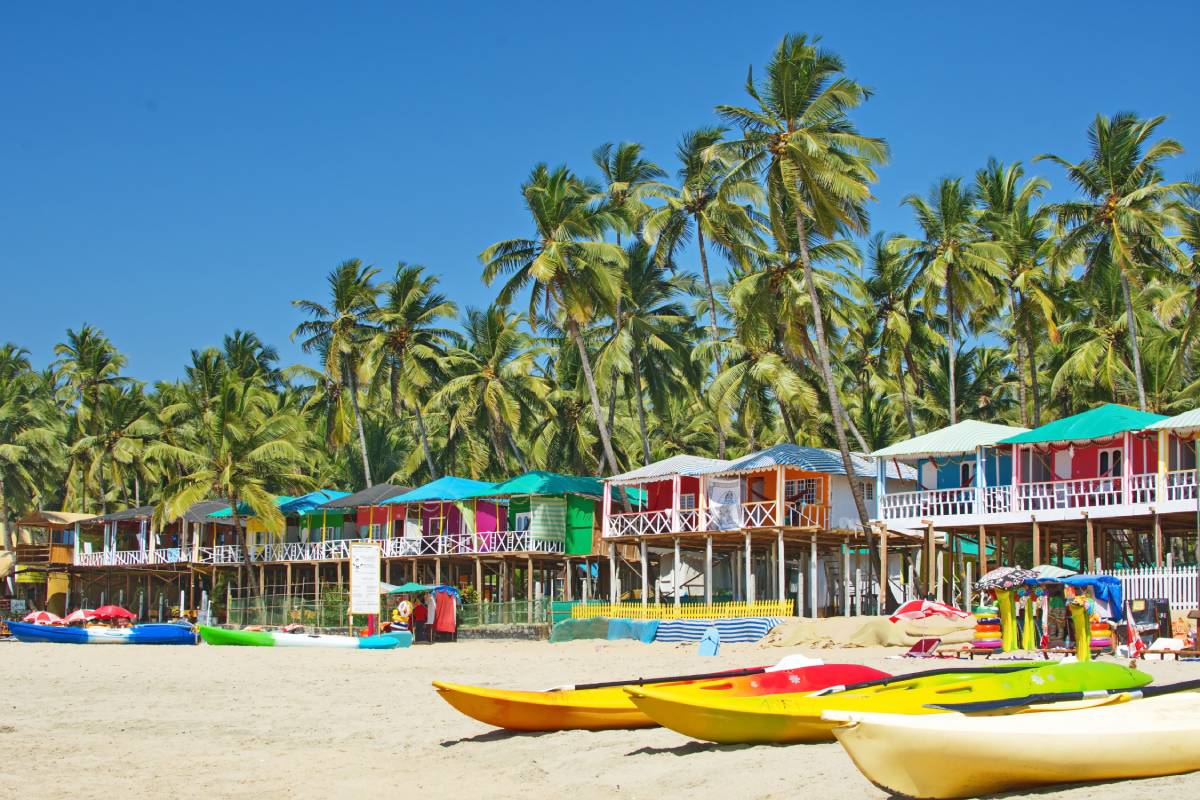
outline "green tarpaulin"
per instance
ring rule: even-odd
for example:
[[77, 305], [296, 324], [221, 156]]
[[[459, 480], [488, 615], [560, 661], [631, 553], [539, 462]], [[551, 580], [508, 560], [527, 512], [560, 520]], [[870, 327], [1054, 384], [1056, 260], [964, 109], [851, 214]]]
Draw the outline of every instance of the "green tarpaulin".
[[557, 542], [565, 542], [566, 528], [567, 506], [565, 498], [561, 497], [551, 497], [535, 496], [530, 499], [530, 529], [531, 537], [534, 541]]
[[569, 555], [589, 555], [593, 553], [593, 547], [594, 521], [597, 515], [598, 502], [579, 496], [570, 495], [566, 497], [567, 507], [565, 552]]
[[1158, 421], [1165, 419], [1163, 416], [1115, 404], [1108, 404], [1069, 417], [1063, 418], [1029, 431], [999, 441], [998, 444], [1032, 444], [1056, 442], [1073, 443], [1110, 439], [1125, 432], [1141, 430]]

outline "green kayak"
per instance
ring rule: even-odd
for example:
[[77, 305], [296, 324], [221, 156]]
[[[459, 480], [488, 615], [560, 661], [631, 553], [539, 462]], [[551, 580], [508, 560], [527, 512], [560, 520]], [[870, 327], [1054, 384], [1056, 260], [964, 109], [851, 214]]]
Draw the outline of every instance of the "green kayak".
[[412, 642], [412, 633], [404, 632], [362, 637], [335, 635], [232, 630], [201, 625], [198, 629], [201, 638], [206, 644], [221, 646], [294, 647], [305, 647], [379, 650], [410, 646]]

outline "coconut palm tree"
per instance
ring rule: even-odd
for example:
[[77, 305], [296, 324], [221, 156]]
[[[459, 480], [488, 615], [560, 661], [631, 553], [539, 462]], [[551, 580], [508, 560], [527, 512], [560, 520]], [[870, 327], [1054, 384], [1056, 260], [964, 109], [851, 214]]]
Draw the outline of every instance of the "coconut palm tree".
[[1177, 141], [1166, 138], [1151, 142], [1157, 128], [1165, 121], [1164, 115], [1144, 120], [1131, 113], [1119, 113], [1109, 118], [1098, 114], [1088, 129], [1090, 151], [1084, 160], [1074, 163], [1054, 154], [1039, 155], [1063, 167], [1071, 183], [1082, 193], [1081, 199], [1055, 204], [1054, 212], [1064, 232], [1059, 243], [1059, 252], [1064, 259], [1082, 253], [1085, 280], [1092, 279], [1107, 270], [1115, 271], [1122, 296], [1139, 407], [1144, 411], [1147, 405], [1132, 287], [1184, 260], [1181, 253], [1169, 236], [1169, 208], [1173, 196], [1184, 184], [1165, 182], [1161, 162], [1184, 151]]
[[914, 282], [922, 287], [932, 317], [932, 304], [941, 299], [945, 310], [948, 392], [948, 418], [951, 425], [958, 422], [957, 371], [955, 363], [958, 353], [957, 331], [965, 319], [985, 307], [1006, 275], [1000, 261], [1004, 251], [994, 242], [987, 240], [981, 228], [973, 190], [964, 187], [960, 178], [946, 178], [937, 183], [926, 198], [915, 195], [907, 195], [902, 202], [912, 208], [921, 231], [921, 238], [897, 237], [892, 245], [904, 253], [914, 273]]
[[406, 407], [413, 413], [422, 450], [431, 479], [438, 477], [422, 410], [434, 381], [441, 372], [440, 363], [448, 343], [456, 341], [457, 333], [442, 325], [442, 320], [457, 317], [457, 306], [442, 293], [437, 291], [438, 278], [425, 274], [425, 267], [400, 262], [392, 279], [380, 287], [381, 300], [371, 316], [377, 327], [371, 345], [383, 379], [376, 382], [389, 386], [394, 417], [399, 420]]
[[528, 469], [523, 453], [516, 443], [516, 435], [523, 421], [537, 417], [545, 391], [544, 384], [533, 375], [539, 353], [532, 346], [529, 336], [521, 330], [522, 317], [496, 304], [484, 311], [468, 309], [464, 323], [463, 342], [447, 349], [443, 364], [449, 378], [431, 399], [431, 404], [444, 407], [455, 406], [450, 427], [464, 429], [470, 435], [490, 441], [492, 449], [488, 463], [478, 465], [474, 474], [503, 475], [510, 451], [522, 473]]
[[490, 285], [501, 273], [511, 275], [497, 296], [500, 304], [508, 304], [519, 290], [530, 288], [529, 321], [536, 326], [540, 307], [547, 317], [561, 316], [561, 324], [578, 350], [607, 465], [612, 474], [620, 472], [602, 409], [582, 326], [613, 307], [620, 292], [620, 275], [625, 266], [623, 249], [603, 240], [604, 233], [620, 224], [615, 214], [594, 201], [599, 189], [579, 179], [565, 167], [550, 168], [539, 163], [521, 188], [531, 218], [536, 238], [514, 238], [495, 243], [481, 253], [484, 282]]
[[364, 266], [359, 259], [349, 259], [334, 269], [327, 278], [330, 294], [330, 305], [308, 300], [296, 300], [292, 303], [313, 318], [298, 325], [292, 333], [293, 340], [300, 336], [302, 349], [306, 352], [322, 351], [325, 374], [336, 384], [346, 384], [350, 395], [366, 486], [373, 486], [360, 404], [359, 371], [364, 359], [366, 346], [373, 332], [369, 321], [376, 310], [377, 287], [371, 282], [379, 272], [375, 267]]
[[13, 547], [10, 526], [12, 512], [33, 509], [52, 483], [55, 465], [59, 455], [62, 430], [58, 423], [56, 411], [46, 385], [31, 368], [28, 351], [11, 343], [0, 346], [0, 545], [9, 550]]
[[[875, 180], [874, 165], [886, 160], [888, 153], [884, 141], [859, 134], [848, 115], [869, 97], [870, 90], [846, 76], [844, 64], [838, 56], [817, 46], [819, 40], [800, 35], [787, 35], [773, 54], [762, 83], [755, 83], [752, 68], [747, 77], [746, 91], [752, 103], [748, 106], [718, 105], [717, 112], [724, 121], [742, 130], [742, 139], [721, 146], [730, 161], [732, 179], [761, 175], [766, 185], [769, 220], [777, 242], [795, 246], [812, 309], [823, 307], [809, 249], [810, 232], [829, 240], [843, 231], [864, 232], [869, 224], [865, 206], [870, 197], [870, 184]], [[844, 424], [847, 416], [835, 381], [823, 314], [813, 313], [812, 318], [820, 368], [845, 470], [853, 487], [856, 481]], [[869, 517], [857, 487], [852, 491], [863, 526]]]
[[244, 532], [242, 556], [251, 592], [262, 603], [255, 570], [250, 568], [250, 541], [242, 522], [246, 512], [255, 516], [267, 532], [279, 534], [286, 523], [274, 500], [280, 486], [303, 488], [312, 484], [303, 473], [306, 434], [299, 416], [292, 409], [280, 406], [276, 398], [255, 380], [227, 373], [215, 398], [204, 398], [194, 393], [169, 413], [189, 429], [190, 435], [183, 445], [157, 441], [147, 445], [147, 456], [183, 465], [181, 470], [166, 483], [154, 516], [159, 528], [181, 517], [195, 502], [218, 497], [229, 505], [235, 529]]
[[917, 432], [913, 414], [913, 403], [908, 391], [909, 377], [905, 368], [905, 355], [909, 350], [914, 337], [914, 327], [925, 327], [927, 322], [918, 302], [919, 296], [912, 288], [913, 273], [906, 261], [899, 255], [886, 234], [879, 232], [872, 237], [867, 246], [869, 273], [861, 285], [860, 304], [866, 318], [864, 328], [876, 350], [875, 355], [879, 375], [898, 388], [909, 436], [915, 437]]
[[[106, 385], [100, 388], [94, 410], [94, 432], [77, 440], [71, 448], [72, 455], [82, 455], [87, 459], [89, 476], [100, 488], [100, 514], [108, 513], [108, 498], [128, 506], [135, 505], [140, 499], [140, 485], [145, 476], [145, 464], [143, 452], [148, 441], [157, 434], [157, 429], [140, 383], [122, 386]], [[131, 480], [135, 487], [135, 497], [131, 503], [128, 492]]]

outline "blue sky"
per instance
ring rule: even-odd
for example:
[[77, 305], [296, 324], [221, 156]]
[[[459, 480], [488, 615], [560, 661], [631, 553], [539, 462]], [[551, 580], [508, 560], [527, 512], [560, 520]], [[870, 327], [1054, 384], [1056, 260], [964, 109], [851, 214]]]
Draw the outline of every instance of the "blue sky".
[[[1027, 160], [1047, 150], [1075, 159], [1084, 155], [1086, 126], [1098, 111], [1169, 115], [1163, 131], [1189, 148], [1171, 167], [1173, 178], [1200, 171], [1200, 101], [1193, 41], [1200, 15], [1196, 3], [1161, 3], [1152, 17], [1125, 3], [1006, 3], [995, 11], [956, 3], [792, 3], [752, 3], [372, 3], [9, 3], [0, 10], [0, 339], [16, 341], [44, 365], [66, 329], [88, 322], [103, 329], [129, 358], [128, 373], [146, 380], [178, 378], [192, 348], [216, 344], [233, 328], [253, 329], [291, 361], [302, 358], [287, 336], [300, 318], [289, 301], [323, 296], [325, 273], [344, 258], [357, 257], [390, 271], [399, 259], [430, 266], [460, 305], [485, 305], [495, 293], [479, 281], [478, 252], [492, 242], [528, 232], [518, 185], [538, 160], [590, 170], [590, 151], [605, 141], [635, 140], [668, 169], [681, 131], [712, 122], [714, 104], [741, 102], [747, 66], [762, 64], [785, 32], [817, 33], [876, 94], [856, 118], [862, 131], [888, 139], [894, 158], [882, 171], [872, 214], [876, 228], [896, 232], [912, 227], [899, 199], [947, 174], [970, 175], [990, 157]], [[1063, 191], [1062, 173], [1043, 163], [1034, 167]]]

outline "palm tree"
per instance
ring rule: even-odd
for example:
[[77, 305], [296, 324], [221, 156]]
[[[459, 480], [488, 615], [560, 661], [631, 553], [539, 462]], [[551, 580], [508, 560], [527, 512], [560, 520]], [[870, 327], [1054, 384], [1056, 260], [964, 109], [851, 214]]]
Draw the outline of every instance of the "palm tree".
[[[643, 234], [648, 243], [656, 246], [656, 260], [660, 265], [672, 263], [675, 255], [695, 233], [707, 304], [711, 341], [719, 339], [716, 301], [706, 247], [710, 241], [718, 251], [744, 262], [747, 250], [759, 245], [758, 223], [752, 210], [753, 205], [762, 202], [763, 193], [757, 182], [743, 176], [729, 177], [727, 164], [713, 148], [722, 141], [725, 130], [719, 127], [707, 127], [690, 131], [684, 135], [675, 152], [681, 166], [677, 173], [679, 187], [657, 187], [653, 192], [665, 205], [648, 214]], [[721, 369], [718, 352], [717, 371]]]
[[863, 328], [869, 331], [876, 350], [877, 365], [883, 377], [896, 386], [900, 394], [906, 423], [910, 438], [917, 435], [911, 399], [908, 390], [909, 376], [905, 367], [905, 356], [913, 340], [914, 327], [923, 327], [927, 324], [912, 288], [912, 271], [907, 263], [896, 251], [885, 234], [881, 232], [874, 235], [867, 246], [870, 272], [862, 284], [861, 306], [869, 321]]
[[366, 486], [373, 485], [360, 405], [358, 374], [364, 356], [365, 344], [372, 332], [368, 321], [375, 312], [377, 289], [371, 282], [379, 270], [363, 265], [359, 259], [349, 259], [333, 270], [328, 277], [331, 301], [328, 306], [309, 300], [294, 300], [293, 305], [305, 311], [312, 319], [302, 323], [293, 331], [291, 338], [302, 337], [301, 347], [305, 352], [322, 351], [325, 373], [336, 384], [346, 384], [350, 395]]
[[[88, 462], [88, 473], [100, 488], [100, 514], [108, 513], [108, 498], [134, 506], [140, 498], [140, 483], [145, 474], [137, 475], [138, 468], [144, 469], [143, 451], [147, 443], [157, 432], [153, 417], [147, 405], [141, 384], [122, 386], [107, 385], [100, 388], [94, 410], [94, 433], [79, 438], [72, 447], [71, 454], [84, 456]], [[128, 491], [131, 477], [136, 487], [134, 502], [130, 502]]]
[[619, 276], [624, 267], [624, 253], [619, 246], [602, 240], [605, 231], [620, 224], [612, 212], [594, 203], [598, 189], [579, 179], [565, 167], [551, 169], [539, 163], [521, 189], [533, 223], [536, 238], [507, 239], [492, 245], [481, 253], [484, 281], [490, 285], [502, 272], [512, 274], [499, 293], [498, 302], [508, 304], [519, 290], [530, 287], [529, 324], [537, 325], [539, 306], [544, 306], [547, 317], [560, 314], [563, 326], [578, 350], [608, 468], [613, 475], [620, 472], [605, 419], [581, 326], [591, 321], [598, 311], [614, 308], [620, 289]]
[[1019, 162], [1006, 166], [992, 158], [986, 167], [976, 173], [976, 194], [982, 209], [981, 225], [1002, 248], [1001, 264], [1006, 268], [1011, 329], [1007, 334], [1013, 346], [1016, 359], [1018, 398], [1022, 423], [1028, 426], [1030, 420], [1026, 397], [1024, 371], [1028, 362], [1034, 425], [1041, 425], [1041, 405], [1037, 361], [1038, 328], [1045, 330], [1052, 341], [1057, 341], [1058, 333], [1055, 321], [1055, 298], [1052, 283], [1055, 279], [1051, 257], [1054, 242], [1049, 234], [1051, 213], [1048, 206], [1032, 207], [1050, 185], [1040, 177], [1021, 182], [1025, 172]]
[[[786, 35], [768, 63], [766, 80], [756, 86], [751, 68], [745, 88], [753, 103], [751, 107], [721, 105], [716, 108], [721, 118], [743, 130], [743, 139], [722, 146], [733, 164], [732, 175], [747, 178], [759, 172], [765, 179], [772, 231], [779, 242], [796, 247], [812, 309], [822, 308], [809, 247], [810, 231], [829, 240], [842, 231], [864, 232], [868, 223], [865, 207], [875, 175], [872, 166], [887, 159], [887, 148], [882, 140], [861, 135], [847, 116], [870, 96], [869, 90], [846, 76], [842, 59], [801, 35]], [[823, 315], [815, 312], [812, 316], [820, 366], [838, 445], [863, 526], [867, 525], [868, 515], [857, 485], [844, 425], [847, 416], [835, 382]]]
[[[516, 441], [516, 433], [522, 422], [536, 417], [545, 389], [533, 374], [539, 352], [531, 347], [530, 337], [521, 330], [522, 318], [495, 304], [485, 311], [469, 309], [464, 322], [464, 342], [448, 349], [444, 361], [448, 378], [442, 387], [431, 399], [432, 404], [445, 407], [455, 406], [451, 425], [490, 439], [496, 469], [489, 471], [498, 477], [503, 474], [509, 450], [523, 473], [528, 468]], [[478, 464], [476, 474], [489, 472], [486, 464]]]
[[13, 544], [9, 526], [12, 512], [30, 509], [36, 506], [52, 479], [52, 468], [57, 459], [61, 430], [57, 430], [55, 409], [39, 376], [31, 370], [27, 351], [11, 343], [0, 346], [0, 545], [11, 551]]
[[276, 486], [303, 487], [312, 484], [303, 473], [305, 433], [299, 417], [290, 408], [281, 408], [275, 397], [253, 380], [230, 374], [225, 377], [216, 396], [209, 399], [190, 392], [186, 402], [175, 407], [168, 416], [179, 416], [191, 433], [183, 445], [157, 441], [147, 446], [147, 456], [180, 464], [183, 468], [164, 485], [161, 499], [155, 511], [155, 522], [161, 527], [181, 517], [195, 502], [217, 497], [229, 504], [235, 529], [244, 532], [242, 556], [252, 594], [262, 603], [255, 570], [250, 568], [250, 540], [241, 519], [246, 512], [254, 515], [268, 532], [278, 534], [284, 530], [285, 521], [275, 502]]
[[266, 386], [277, 386], [282, 380], [282, 374], [277, 365], [279, 358], [278, 350], [266, 344], [253, 332], [236, 329], [224, 337], [222, 356], [229, 369], [246, 378], [257, 378], [263, 381]]
[[958, 422], [958, 405], [955, 362], [958, 352], [956, 332], [964, 317], [986, 306], [998, 283], [1007, 276], [999, 260], [1004, 254], [997, 244], [986, 239], [979, 226], [974, 191], [963, 187], [960, 179], [946, 178], [936, 183], [927, 198], [909, 194], [902, 202], [913, 209], [923, 238], [898, 237], [892, 245], [904, 253], [914, 273], [914, 282], [921, 285], [929, 307], [942, 297], [946, 314], [946, 337], [948, 389], [948, 418], [951, 425]]
[[382, 300], [371, 316], [377, 326], [371, 348], [378, 353], [379, 364], [390, 390], [394, 416], [399, 420], [405, 407], [413, 411], [423, 453], [431, 479], [438, 477], [422, 409], [434, 380], [440, 373], [440, 361], [444, 355], [447, 343], [456, 340], [457, 334], [440, 324], [443, 319], [457, 316], [457, 306], [443, 294], [436, 291], [438, 278], [424, 275], [424, 267], [400, 262], [392, 279], [380, 287]]
[[1140, 410], [1146, 410], [1146, 395], [1131, 286], [1142, 283], [1149, 275], [1169, 269], [1171, 264], [1183, 261], [1181, 253], [1168, 237], [1169, 219], [1167, 208], [1172, 197], [1184, 184], [1165, 182], [1160, 165], [1165, 159], [1183, 153], [1182, 145], [1170, 138], [1149, 143], [1156, 129], [1165, 121], [1164, 115], [1144, 120], [1131, 113], [1119, 113], [1111, 117], [1097, 116], [1089, 128], [1090, 154], [1076, 164], [1053, 154], [1038, 156], [1063, 166], [1069, 179], [1083, 195], [1082, 199], [1056, 204], [1053, 209], [1064, 230], [1058, 249], [1064, 259], [1082, 252], [1085, 279], [1092, 279], [1104, 271], [1114, 270], [1119, 279]]

